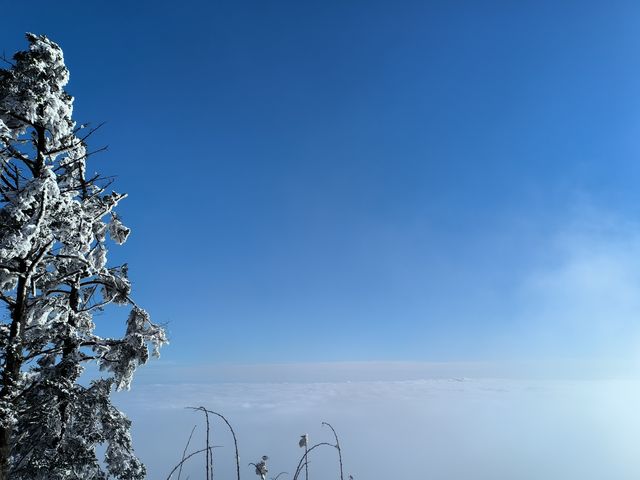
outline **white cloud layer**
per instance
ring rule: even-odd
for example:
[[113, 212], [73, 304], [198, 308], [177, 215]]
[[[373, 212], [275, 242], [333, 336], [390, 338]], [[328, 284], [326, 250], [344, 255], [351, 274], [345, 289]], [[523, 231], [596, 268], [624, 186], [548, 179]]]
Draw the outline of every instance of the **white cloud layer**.
[[[341, 436], [347, 470], [358, 480], [440, 478], [454, 480], [526, 480], [585, 479], [632, 480], [640, 477], [636, 437], [640, 427], [640, 383], [636, 380], [590, 380], [556, 381], [544, 380], [433, 379], [408, 381], [290, 383], [142, 384], [119, 399], [134, 421], [134, 432], [138, 452], [150, 467], [150, 478], [165, 478], [171, 466], [177, 462], [193, 424], [199, 423], [194, 445], [202, 446], [203, 425], [197, 415], [183, 408], [190, 405], [204, 405], [227, 416], [237, 430], [244, 478], [256, 478], [247, 464], [265, 454], [269, 455], [272, 475], [282, 471], [293, 472], [301, 451], [297, 445], [300, 434], [309, 433], [312, 443], [331, 439], [330, 432], [320, 425], [323, 420], [331, 422]], [[223, 447], [215, 450], [217, 479], [233, 478], [233, 453], [231, 439], [223, 424], [215, 422], [212, 442]], [[311, 478], [338, 478], [335, 453], [328, 449], [311, 458]], [[202, 458], [186, 467], [182, 478], [202, 478]]]

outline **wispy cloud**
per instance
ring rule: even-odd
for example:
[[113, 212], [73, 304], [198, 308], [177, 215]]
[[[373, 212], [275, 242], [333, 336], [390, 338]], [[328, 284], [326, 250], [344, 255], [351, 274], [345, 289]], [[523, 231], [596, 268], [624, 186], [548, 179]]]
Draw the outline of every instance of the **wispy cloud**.
[[517, 342], [527, 351], [536, 351], [543, 359], [546, 353], [556, 357], [565, 355], [571, 357], [637, 360], [635, 356], [640, 344], [640, 244], [640, 225], [626, 221], [609, 213], [588, 209], [568, 223], [550, 239], [543, 261], [530, 271], [519, 284], [514, 302], [516, 306], [515, 327], [528, 342]]

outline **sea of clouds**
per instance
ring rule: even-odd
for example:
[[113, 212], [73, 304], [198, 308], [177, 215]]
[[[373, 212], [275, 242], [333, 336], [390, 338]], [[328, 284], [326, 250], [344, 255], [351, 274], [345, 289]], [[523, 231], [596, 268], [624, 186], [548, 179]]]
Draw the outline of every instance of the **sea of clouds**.
[[[637, 453], [637, 437], [640, 430], [640, 382], [636, 379], [538, 379], [437, 377], [434, 372], [455, 373], [461, 365], [426, 365], [372, 364], [366, 367], [353, 364], [325, 366], [266, 366], [251, 368], [213, 368], [212, 381], [198, 380], [160, 382], [153, 374], [144, 379], [129, 392], [118, 396], [118, 402], [134, 421], [133, 431], [137, 454], [148, 464], [150, 479], [163, 479], [180, 458], [191, 429], [197, 424], [191, 450], [204, 447], [204, 423], [200, 415], [184, 407], [201, 405], [226, 415], [238, 435], [243, 478], [257, 478], [247, 463], [256, 461], [263, 455], [269, 455], [270, 477], [287, 470], [292, 476], [302, 451], [298, 446], [300, 435], [308, 433], [311, 442], [332, 441], [331, 432], [320, 423], [329, 421], [338, 431], [344, 452], [345, 478], [351, 473], [356, 480], [408, 479], [493, 480], [588, 479], [628, 480], [640, 478], [640, 457]], [[233, 440], [222, 422], [214, 420], [212, 431], [215, 465], [215, 479], [234, 479]], [[339, 478], [336, 452], [326, 447], [310, 458], [310, 479]], [[195, 457], [185, 465], [181, 478], [204, 478], [204, 457]], [[392, 380], [368, 380], [379, 370], [382, 378], [413, 367], [413, 378], [430, 370], [433, 378]], [[241, 377], [244, 370], [246, 382], [224, 382], [226, 375]], [[337, 379], [339, 371], [347, 371], [354, 380]], [[304, 375], [315, 381], [299, 381]]]

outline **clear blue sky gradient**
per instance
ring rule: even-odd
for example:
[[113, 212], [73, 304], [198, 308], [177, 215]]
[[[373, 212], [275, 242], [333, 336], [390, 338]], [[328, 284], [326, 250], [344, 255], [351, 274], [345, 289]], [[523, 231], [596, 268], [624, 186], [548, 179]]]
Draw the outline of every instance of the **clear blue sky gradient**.
[[[134, 233], [126, 246], [112, 250], [113, 262], [128, 261], [136, 299], [160, 322], [168, 322], [172, 344], [164, 350], [164, 359], [177, 362], [284, 362], [360, 360], [484, 360], [606, 356], [634, 350], [635, 328], [624, 322], [607, 334], [606, 349], [601, 343], [603, 329], [573, 319], [562, 326], [550, 312], [558, 305], [571, 317], [571, 301], [581, 305], [581, 293], [550, 301], [543, 313], [530, 310], [541, 282], [553, 286], [554, 273], [580, 255], [558, 248], [556, 239], [580, 237], [580, 251], [602, 250], [612, 242], [617, 260], [635, 236], [634, 222], [640, 218], [640, 6], [637, 2], [539, 1], [498, 2], [452, 1], [186, 1], [176, 2], [4, 2], [0, 47], [8, 54], [25, 47], [24, 32], [44, 33], [62, 46], [71, 72], [70, 93], [76, 97], [76, 120], [107, 123], [91, 146], [109, 145], [109, 152], [95, 156], [89, 169], [118, 176], [114, 189], [130, 193], [120, 211]], [[591, 226], [586, 233], [564, 232], [576, 219]], [[596, 286], [593, 296], [614, 304], [617, 298]], [[122, 321], [126, 312], [104, 314], [104, 322]], [[637, 280], [640, 270], [633, 269], [615, 278]]]

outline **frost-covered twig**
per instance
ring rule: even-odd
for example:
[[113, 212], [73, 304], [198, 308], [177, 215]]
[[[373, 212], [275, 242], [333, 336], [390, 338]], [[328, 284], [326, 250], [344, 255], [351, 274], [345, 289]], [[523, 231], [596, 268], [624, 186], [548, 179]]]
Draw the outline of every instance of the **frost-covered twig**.
[[268, 459], [268, 456], [264, 455], [258, 463], [249, 463], [249, 466], [254, 466], [256, 475], [260, 476], [261, 480], [266, 480], [266, 476], [268, 472], [268, 469], [266, 463]]
[[[309, 452], [308, 451], [308, 434], [303, 434], [305, 435], [301, 435], [301, 438], [299, 442], [299, 446], [305, 448], [305, 453]], [[305, 480], [309, 480], [308, 467], [308, 456], [305, 462]]]

